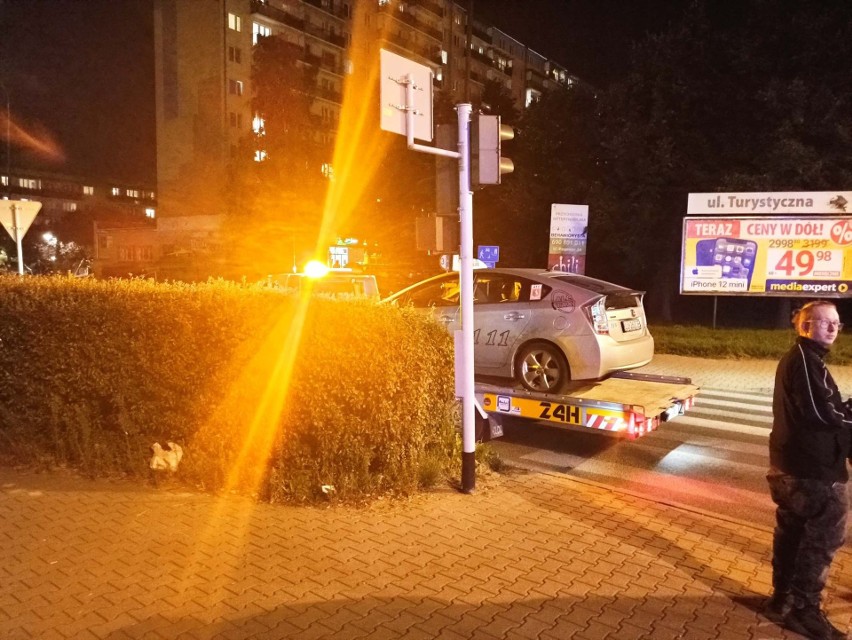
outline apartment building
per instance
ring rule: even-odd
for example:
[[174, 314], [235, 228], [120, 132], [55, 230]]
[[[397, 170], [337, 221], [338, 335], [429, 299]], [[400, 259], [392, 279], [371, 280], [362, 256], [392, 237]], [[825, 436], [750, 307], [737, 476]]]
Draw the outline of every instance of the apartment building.
[[216, 199], [205, 197], [203, 185], [221, 184], [228, 161], [239, 151], [238, 141], [261, 124], [251, 109], [252, 86], [251, 81], [252, 47], [263, 37], [280, 36], [297, 45], [302, 52], [300, 63], [316, 69], [316, 84], [311, 108], [318, 138], [333, 144], [340, 118], [345, 81], [350, 75], [364, 72], [353, 63], [362, 54], [377, 56], [381, 47], [432, 68], [435, 88], [450, 93], [454, 101], [480, 102], [487, 81], [497, 81], [509, 90], [519, 108], [526, 106], [548, 88], [573, 82], [565, 68], [495, 27], [468, 16], [464, 3], [444, 0], [157, 0], [155, 7], [155, 43], [158, 194], [162, 216], [216, 214]]
[[107, 218], [120, 223], [142, 222], [155, 218], [158, 204], [155, 191], [149, 186], [114, 182], [110, 183], [89, 180], [81, 177], [49, 172], [10, 168], [7, 172], [0, 174], [0, 198], [11, 200], [36, 200], [43, 204], [33, 226], [49, 228], [52, 223], [63, 222], [67, 224], [75, 218], [86, 218], [89, 240], [86, 244], [92, 244], [91, 228], [87, 222], [93, 218]]

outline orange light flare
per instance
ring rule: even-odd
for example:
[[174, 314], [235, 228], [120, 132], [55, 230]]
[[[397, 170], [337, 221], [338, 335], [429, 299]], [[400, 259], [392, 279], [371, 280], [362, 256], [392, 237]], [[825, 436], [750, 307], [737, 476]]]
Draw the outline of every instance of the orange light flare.
[[[259, 489], [266, 476], [271, 454], [282, 423], [283, 412], [288, 401], [295, 360], [299, 351], [311, 296], [312, 282], [307, 282], [290, 314], [274, 323], [260, 348], [248, 358], [248, 362], [228, 389], [224, 400], [213, 419], [213, 423], [234, 418], [240, 421], [241, 445], [226, 481], [227, 491], [238, 487]], [[314, 255], [325, 255], [329, 240], [349, 222], [372, 177], [378, 169], [392, 137], [379, 129], [378, 91], [380, 71], [378, 46], [367, 48], [362, 45], [373, 40], [373, 34], [367, 32], [363, 12], [367, 7], [359, 3], [355, 9], [352, 51], [355, 70], [346, 83], [333, 159], [334, 177], [328, 189]], [[227, 509], [232, 508], [224, 498], [215, 514], [198, 535], [201, 540], [214, 536]], [[241, 522], [248, 526], [249, 515], [239, 518], [227, 518], [231, 522]], [[211, 433], [215, 432], [215, 424], [211, 424]]]
[[300, 295], [296, 304], [284, 307], [284, 312], [272, 322], [260, 347], [250, 353], [239, 354], [234, 359], [233, 370], [239, 372], [224, 390], [224, 398], [199, 435], [199, 441], [223, 445], [221, 433], [232, 433], [239, 449], [227, 474], [223, 493], [217, 498], [215, 507], [209, 517], [197, 523], [192, 553], [179, 574], [179, 582], [184, 589], [195, 580], [196, 570], [209, 562], [210, 549], [215, 549], [223, 530], [236, 539], [246, 539], [253, 515], [258, 506], [254, 500], [237, 498], [232, 493], [258, 495], [267, 476], [273, 451], [285, 420], [284, 411], [289, 399], [295, 361], [298, 354], [310, 302], [309, 295]]
[[0, 138], [19, 147], [29, 150], [38, 156], [53, 162], [61, 162], [65, 160], [65, 154], [50, 133], [40, 125], [31, 127], [29, 131], [18, 123], [5, 112], [0, 112]]
[[267, 471], [272, 451], [282, 423], [283, 410], [288, 396], [296, 357], [299, 351], [302, 334], [310, 300], [308, 296], [299, 296], [298, 303], [287, 309], [293, 314], [287, 313], [277, 320], [268, 333], [262, 345], [242, 368], [241, 373], [228, 390], [226, 397], [220, 409], [220, 415], [240, 421], [241, 448], [228, 474], [226, 489], [231, 490], [238, 487], [259, 490]]
[[[323, 209], [323, 216], [315, 255], [323, 255], [329, 240], [346, 228], [372, 177], [379, 168], [393, 136], [379, 128], [379, 83], [380, 75], [379, 46], [371, 46], [378, 41], [380, 34], [368, 29], [364, 13], [367, 9], [366, 3], [357, 3], [352, 21], [353, 29], [351, 51], [354, 72], [348, 76], [344, 89], [341, 112], [333, 157], [334, 180], [330, 183]], [[383, 30], [387, 30], [393, 21], [390, 17], [384, 22]], [[375, 26], [375, 15], [369, 23]]]

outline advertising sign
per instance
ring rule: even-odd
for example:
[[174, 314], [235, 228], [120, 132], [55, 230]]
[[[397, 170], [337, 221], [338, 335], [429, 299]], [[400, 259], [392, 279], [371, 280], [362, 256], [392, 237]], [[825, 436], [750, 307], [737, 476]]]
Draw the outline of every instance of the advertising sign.
[[787, 216], [780, 217], [757, 216], [739, 217], [688, 217], [683, 220], [683, 235], [680, 292], [684, 294], [724, 295], [737, 294], [795, 297], [835, 297], [848, 296], [852, 278], [852, 216]]
[[585, 274], [585, 269], [588, 221], [588, 205], [552, 204], [548, 264], [548, 270]]

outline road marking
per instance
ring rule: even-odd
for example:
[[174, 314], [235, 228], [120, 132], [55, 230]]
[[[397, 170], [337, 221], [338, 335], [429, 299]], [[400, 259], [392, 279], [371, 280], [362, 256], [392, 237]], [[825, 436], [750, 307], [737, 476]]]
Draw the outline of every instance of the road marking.
[[760, 493], [727, 485], [655, 471], [650, 471], [632, 467], [627, 469], [622, 465], [574, 455], [544, 450], [539, 450], [521, 457], [523, 460], [548, 466], [553, 468], [618, 479], [631, 485], [638, 484], [653, 488], [658, 495], [677, 494], [695, 496], [708, 500], [735, 503], [743, 506], [751, 505], [765, 508], [767, 503], [766, 491]]

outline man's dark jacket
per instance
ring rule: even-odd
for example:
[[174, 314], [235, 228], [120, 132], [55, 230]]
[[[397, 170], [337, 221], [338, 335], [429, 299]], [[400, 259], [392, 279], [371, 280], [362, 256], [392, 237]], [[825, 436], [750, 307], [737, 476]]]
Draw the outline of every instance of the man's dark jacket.
[[798, 337], [796, 343], [782, 358], [777, 366], [773, 403], [773, 425], [770, 437], [770, 462], [773, 469], [798, 478], [818, 479], [828, 482], [846, 482], [848, 478], [846, 460], [852, 450], [852, 410], [843, 401], [836, 385], [824, 362], [828, 349], [805, 337]]

